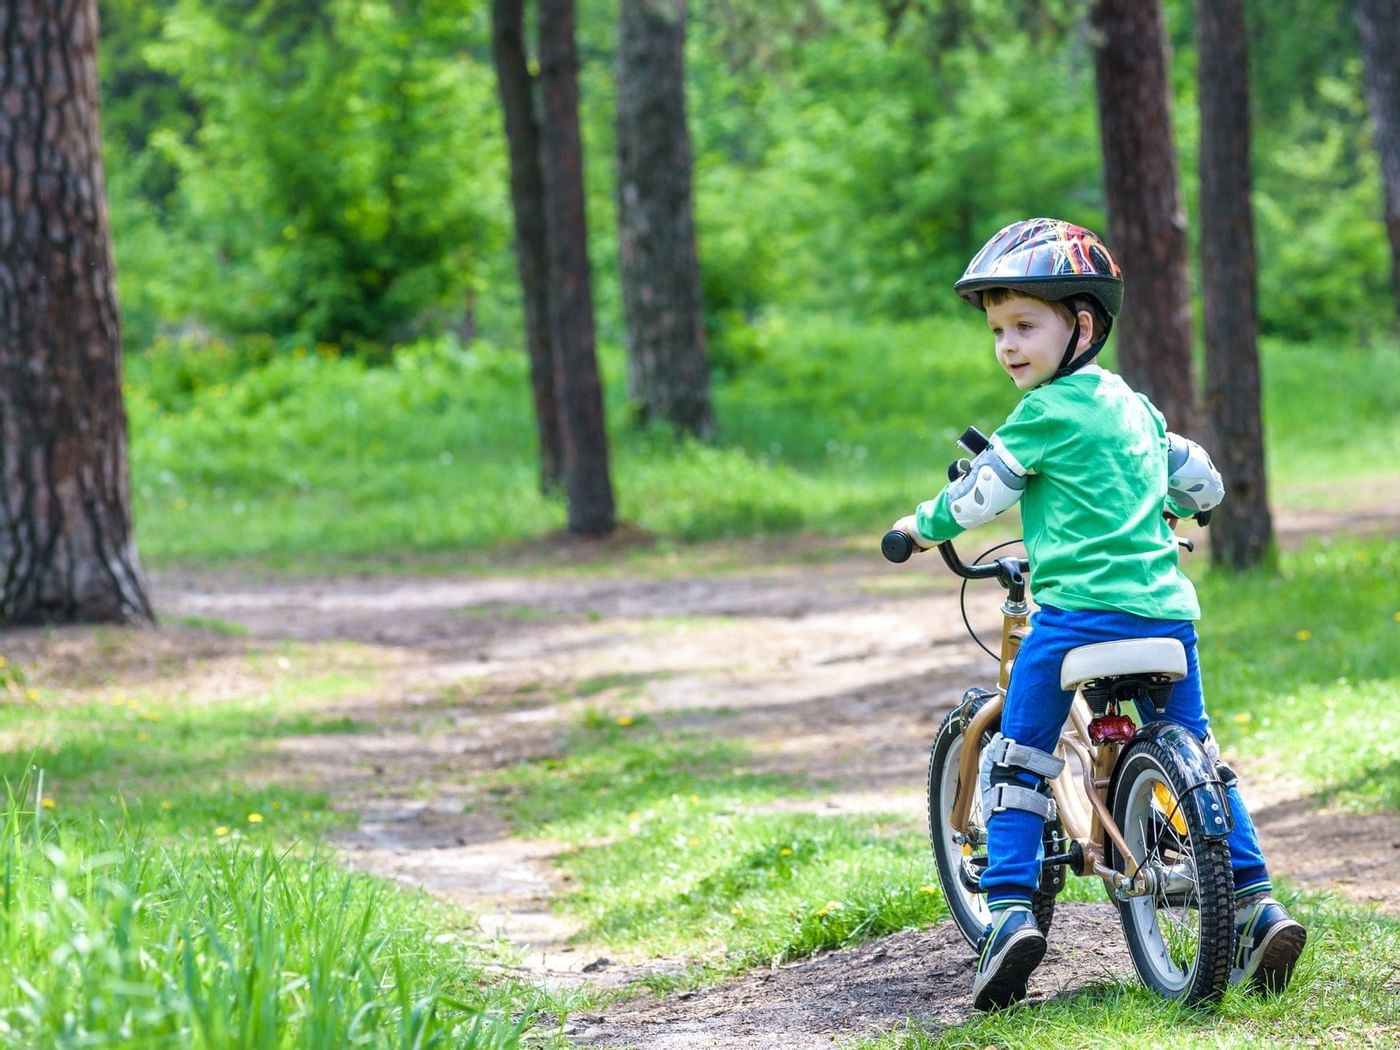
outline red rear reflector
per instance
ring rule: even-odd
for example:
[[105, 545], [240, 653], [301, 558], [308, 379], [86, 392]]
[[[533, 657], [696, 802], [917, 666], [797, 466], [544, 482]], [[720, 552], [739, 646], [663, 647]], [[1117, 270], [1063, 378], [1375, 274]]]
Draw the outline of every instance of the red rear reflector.
[[1091, 720], [1088, 728], [1089, 736], [1094, 744], [1099, 745], [1106, 743], [1126, 743], [1131, 741], [1137, 729], [1131, 718], [1123, 715], [1104, 715]]

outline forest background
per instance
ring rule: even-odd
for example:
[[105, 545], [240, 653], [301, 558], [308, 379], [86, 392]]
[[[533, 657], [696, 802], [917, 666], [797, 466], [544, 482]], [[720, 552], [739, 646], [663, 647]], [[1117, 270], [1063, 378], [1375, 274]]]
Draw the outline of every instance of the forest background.
[[[254, 555], [277, 559], [498, 543], [561, 525], [562, 504], [537, 492], [503, 129], [491, 60], [487, 4], [345, 0], [300, 4], [215, 0], [103, 0], [101, 61], [104, 144], [128, 365], [137, 535], [146, 558]], [[583, 2], [578, 21], [588, 225], [598, 332], [621, 515], [654, 533], [689, 538], [803, 527], [825, 532], [869, 528], [928, 492], [929, 466], [967, 422], [993, 427], [1012, 401], [992, 374], [979, 321], [949, 290], [968, 258], [994, 229], [1028, 214], [1057, 214], [1106, 231], [1090, 30], [1082, 4], [742, 3], [708, 0], [692, 4], [686, 47], [686, 83], [707, 341], [715, 380], [717, 441], [706, 446], [628, 426], [615, 209], [615, 4]], [[1288, 0], [1249, 7], [1255, 206], [1266, 389], [1326, 377], [1340, 383], [1394, 346], [1395, 317], [1378, 168], [1363, 92], [1356, 28], [1347, 4], [1321, 19], [1314, 5]], [[1192, 4], [1166, 2], [1177, 147], [1187, 214], [1195, 216], [1197, 116]], [[1307, 418], [1269, 432], [1270, 448], [1292, 440], [1302, 467], [1330, 455]], [[1372, 389], [1317, 411], [1380, 420], [1388, 394]], [[1367, 447], [1393, 452], [1389, 428]], [[412, 412], [413, 433], [394, 423]]]

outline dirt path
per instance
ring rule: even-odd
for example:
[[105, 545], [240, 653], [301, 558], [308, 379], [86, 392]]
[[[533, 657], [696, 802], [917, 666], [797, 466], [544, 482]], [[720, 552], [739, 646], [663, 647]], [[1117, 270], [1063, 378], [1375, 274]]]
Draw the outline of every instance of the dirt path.
[[[490, 576], [380, 577], [257, 581], [225, 575], [168, 574], [155, 579], [156, 601], [170, 625], [159, 637], [101, 653], [102, 673], [157, 677], [197, 696], [240, 695], [236, 657], [299, 642], [329, 665], [352, 666], [364, 679], [364, 691], [341, 706], [363, 729], [284, 740], [267, 773], [322, 790], [361, 821], [337, 843], [349, 863], [455, 900], [480, 917], [481, 930], [519, 948], [523, 970], [545, 982], [619, 984], [678, 961], [631, 959], [577, 941], [578, 928], [552, 906], [568, 889], [552, 862], [563, 844], [513, 837], [479, 773], [559, 753], [585, 707], [647, 715], [662, 729], [693, 728], [746, 740], [761, 767], [831, 785], [824, 795], [791, 803], [825, 812], [901, 814], [921, 826], [926, 748], [941, 717], [969, 684], [983, 683], [993, 664], [965, 637], [954, 586], [931, 564], [895, 568], [862, 553], [815, 563], [638, 578], [502, 571]], [[947, 923], [666, 999], [645, 996], [616, 1004], [602, 1017], [574, 1017], [567, 1034], [580, 1044], [664, 1047], [830, 1046], [834, 1039], [915, 1020], [942, 1026], [964, 1018], [972, 955]], [[1272, 865], [1300, 882], [1395, 907], [1400, 900], [1400, 819], [1335, 813], [1320, 822], [1299, 784], [1247, 769], [1247, 791]], [[1107, 906], [1063, 906], [1032, 993], [1043, 998], [1132, 973]], [[22, 638], [31, 662], [80, 676], [98, 665], [91, 632]], [[974, 603], [973, 622], [993, 634], [998, 596], [986, 592]], [[178, 625], [208, 618], [241, 624], [243, 638]], [[1346, 872], [1331, 858], [1349, 856]]]
[[[560, 844], [512, 838], [489, 799], [473, 788], [472, 774], [559, 751], [569, 726], [587, 704], [647, 715], [663, 728], [694, 728], [748, 740], [765, 768], [835, 783], [829, 795], [799, 805], [827, 812], [894, 812], [921, 822], [925, 748], [940, 718], [967, 685], [985, 679], [991, 663], [965, 637], [953, 589], [930, 567], [914, 571], [850, 556], [822, 564], [656, 579], [527, 576], [379, 578], [257, 584], [183, 578], [160, 581], [165, 612], [237, 621], [257, 640], [353, 641], [393, 655], [392, 691], [366, 713], [380, 728], [344, 737], [311, 737], [286, 744], [287, 762], [363, 816], [361, 825], [340, 842], [349, 862], [456, 900], [481, 916], [484, 929], [525, 949], [524, 969], [549, 981], [625, 981], [648, 963], [629, 959], [598, 969], [603, 950], [568, 942], [578, 930], [551, 908], [565, 890], [550, 861]], [[941, 966], [957, 992], [946, 1002], [929, 1000], [927, 1020], [939, 1020], [964, 999], [966, 954], [942, 932], [927, 931], [679, 1000], [631, 1005], [617, 1015], [639, 1031], [670, 1015], [680, 1027], [665, 1037], [652, 1030], [645, 1045], [684, 1046], [684, 1025], [695, 1022], [709, 1045], [745, 1045], [740, 1016], [770, 1024], [785, 1009], [794, 1032], [851, 1031], [864, 1014], [805, 1021], [803, 979], [829, 983], [827, 969], [883, 949], [881, 973], [894, 966], [922, 989]], [[1323, 886], [1369, 901], [1400, 901], [1400, 822], [1391, 816], [1339, 815], [1320, 823], [1297, 783], [1259, 777], [1247, 789], [1273, 866], [1306, 885]], [[1076, 920], [1066, 919], [1066, 952], [1043, 970], [1047, 990], [1069, 987], [1079, 972]], [[923, 1001], [889, 976], [891, 1024]], [[996, 597], [988, 594], [977, 602], [973, 622], [993, 628]], [[715, 1013], [732, 1014], [735, 1042], [718, 1041]], [[1110, 952], [1102, 965], [1121, 977], [1129, 972], [1125, 958]], [[1351, 858], [1344, 873], [1332, 859], [1344, 852]], [[1103, 927], [1083, 919], [1097, 943]]]

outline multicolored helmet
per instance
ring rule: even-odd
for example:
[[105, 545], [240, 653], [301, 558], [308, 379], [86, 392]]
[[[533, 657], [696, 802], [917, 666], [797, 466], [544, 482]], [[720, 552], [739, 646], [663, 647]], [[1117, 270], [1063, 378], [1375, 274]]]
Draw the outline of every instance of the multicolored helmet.
[[1123, 298], [1123, 281], [1120, 267], [1099, 237], [1084, 227], [1051, 218], [1031, 218], [1008, 225], [989, 240], [974, 257], [955, 286], [957, 293], [973, 306], [984, 310], [981, 291], [1002, 286], [1049, 301], [1091, 296], [1111, 321], [1120, 311]]

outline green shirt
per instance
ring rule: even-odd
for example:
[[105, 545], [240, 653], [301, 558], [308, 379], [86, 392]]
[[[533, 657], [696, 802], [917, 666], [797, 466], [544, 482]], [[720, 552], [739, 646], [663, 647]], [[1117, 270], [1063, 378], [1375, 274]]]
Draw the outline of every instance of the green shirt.
[[[1178, 546], [1166, 521], [1168, 448], [1164, 418], [1145, 396], [1135, 393], [1117, 376], [1093, 365], [1027, 392], [992, 440], [998, 451], [1015, 472], [1028, 478], [1020, 503], [1024, 538], [1032, 569], [1032, 590], [1037, 603], [1071, 610], [1094, 609], [1117, 610], [1157, 619], [1198, 619], [1201, 614], [1193, 585], [1178, 567]], [[940, 542], [964, 532], [950, 514], [946, 487], [937, 497], [918, 506], [915, 522], [923, 536]]]

